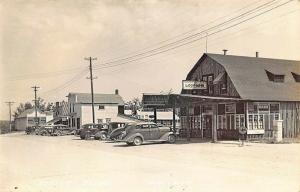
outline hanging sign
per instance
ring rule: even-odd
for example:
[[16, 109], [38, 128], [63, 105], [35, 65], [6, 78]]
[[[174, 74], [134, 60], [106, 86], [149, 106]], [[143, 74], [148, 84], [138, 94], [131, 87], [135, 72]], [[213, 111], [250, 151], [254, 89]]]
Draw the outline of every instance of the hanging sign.
[[188, 90], [201, 89], [207, 89], [207, 83], [204, 81], [195, 81], [183, 80], [182, 83], [182, 89]]

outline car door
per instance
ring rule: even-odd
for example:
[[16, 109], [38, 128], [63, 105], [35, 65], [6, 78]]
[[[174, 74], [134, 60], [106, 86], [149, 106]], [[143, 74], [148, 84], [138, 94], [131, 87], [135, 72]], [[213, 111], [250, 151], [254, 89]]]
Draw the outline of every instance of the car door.
[[151, 124], [149, 125], [150, 129], [150, 139], [152, 140], [156, 140], [160, 138], [160, 131], [157, 125], [155, 124]]
[[144, 140], [149, 140], [151, 139], [150, 132], [150, 128], [148, 124], [143, 124], [138, 126], [139, 130], [138, 131], [144, 138]]

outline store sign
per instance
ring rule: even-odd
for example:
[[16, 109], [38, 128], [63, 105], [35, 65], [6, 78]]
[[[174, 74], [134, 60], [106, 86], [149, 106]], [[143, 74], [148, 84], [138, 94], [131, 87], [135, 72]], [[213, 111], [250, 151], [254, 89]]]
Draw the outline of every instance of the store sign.
[[204, 81], [193, 81], [183, 80], [182, 83], [182, 89], [188, 90], [201, 89], [207, 89], [207, 83]]
[[269, 111], [269, 104], [267, 103], [259, 103], [258, 108], [259, 111]]

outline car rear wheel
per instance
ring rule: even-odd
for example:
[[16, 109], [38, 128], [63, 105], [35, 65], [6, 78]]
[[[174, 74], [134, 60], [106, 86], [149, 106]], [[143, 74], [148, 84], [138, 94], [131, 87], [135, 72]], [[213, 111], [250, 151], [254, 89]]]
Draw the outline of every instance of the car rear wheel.
[[133, 144], [136, 146], [143, 144], [141, 143], [143, 142], [141, 137], [135, 137], [133, 141]]
[[168, 142], [171, 143], [175, 143], [176, 139], [175, 135], [169, 135], [168, 138]]
[[90, 132], [87, 132], [85, 135], [85, 139], [87, 140], [91, 138], [91, 136]]

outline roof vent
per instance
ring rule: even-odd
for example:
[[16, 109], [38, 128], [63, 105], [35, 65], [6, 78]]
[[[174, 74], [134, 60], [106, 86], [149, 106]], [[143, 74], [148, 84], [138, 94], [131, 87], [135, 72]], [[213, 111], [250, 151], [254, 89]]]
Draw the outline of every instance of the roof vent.
[[259, 52], [256, 52], [256, 58], [260, 57], [259, 56]]
[[224, 54], [225, 56], [228, 50], [227, 49], [223, 49]]

